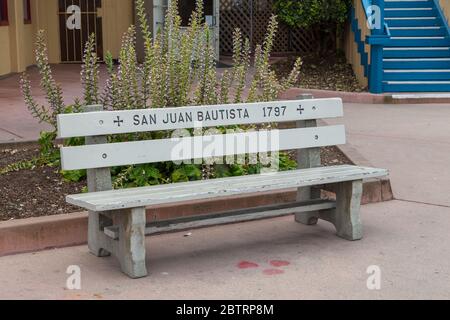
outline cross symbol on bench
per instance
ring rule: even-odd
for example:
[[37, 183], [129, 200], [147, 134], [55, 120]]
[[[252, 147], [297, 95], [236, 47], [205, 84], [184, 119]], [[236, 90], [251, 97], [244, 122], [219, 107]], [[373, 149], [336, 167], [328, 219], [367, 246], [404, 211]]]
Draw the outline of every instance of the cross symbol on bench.
[[296, 110], [299, 111], [301, 115], [304, 113], [302, 112], [306, 110], [300, 105], [298, 109]]
[[125, 121], [121, 120], [119, 116], [117, 116], [117, 120], [114, 121], [114, 123], [118, 125], [119, 128], [123, 122]]

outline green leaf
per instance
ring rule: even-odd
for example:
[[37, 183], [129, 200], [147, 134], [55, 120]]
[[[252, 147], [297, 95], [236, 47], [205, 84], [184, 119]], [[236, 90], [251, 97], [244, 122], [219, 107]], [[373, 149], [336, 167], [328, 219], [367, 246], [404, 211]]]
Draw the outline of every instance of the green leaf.
[[201, 169], [198, 166], [194, 165], [184, 165], [172, 172], [171, 177], [173, 182], [185, 182], [190, 181], [197, 180], [201, 179], [202, 175]]
[[197, 180], [201, 179], [202, 175], [202, 171], [201, 170], [198, 166], [194, 165], [187, 165], [183, 167], [183, 168], [187, 177], [191, 180]]
[[261, 164], [257, 164], [255, 165], [249, 165], [247, 169], [247, 173], [250, 175], [255, 174], [260, 174], [261, 172], [261, 168], [262, 168]]
[[221, 178], [228, 177], [232, 176], [232, 175], [231, 171], [229, 167], [225, 165], [217, 165], [213, 168], [215, 169], [214, 174], [215, 177], [217, 178]]
[[61, 173], [63, 177], [64, 180], [70, 182], [78, 182], [86, 178], [87, 176], [87, 171], [85, 170], [78, 170], [66, 171], [62, 170]]
[[189, 181], [188, 177], [186, 175], [185, 171], [181, 168], [174, 171], [171, 176], [173, 182], [185, 182]]
[[245, 174], [245, 170], [243, 166], [241, 165], [231, 165], [230, 169], [231, 171], [231, 175], [234, 176], [241, 176]]
[[287, 153], [280, 153], [279, 159], [280, 159], [279, 163], [280, 171], [284, 171], [293, 170], [297, 169], [297, 162], [291, 159]]

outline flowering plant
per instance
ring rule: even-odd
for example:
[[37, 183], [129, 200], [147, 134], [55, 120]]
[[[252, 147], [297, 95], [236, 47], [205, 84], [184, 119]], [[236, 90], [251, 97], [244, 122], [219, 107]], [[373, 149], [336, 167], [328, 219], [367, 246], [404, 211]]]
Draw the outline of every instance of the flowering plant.
[[[33, 99], [30, 81], [25, 73], [21, 79], [21, 87], [25, 102], [31, 113], [41, 121], [51, 124], [56, 132], [56, 115], [66, 112], [80, 112], [83, 106], [94, 104], [102, 104], [106, 110], [115, 110], [220, 104], [247, 102], [272, 101], [277, 99], [280, 93], [293, 86], [297, 81], [302, 60], [297, 60], [293, 69], [289, 76], [283, 79], [278, 78], [269, 61], [278, 25], [275, 15], [271, 18], [264, 43], [256, 47], [254, 54], [254, 70], [250, 70], [252, 59], [249, 40], [243, 39], [240, 29], [235, 29], [233, 37], [233, 67], [221, 74], [217, 73], [215, 52], [211, 42], [211, 32], [208, 26], [203, 20], [203, 0], [196, 0], [196, 10], [191, 15], [189, 25], [185, 30], [181, 30], [181, 19], [178, 13], [178, 1], [171, 1], [167, 11], [164, 27], [157, 32], [156, 40], [152, 37], [144, 7], [144, 0], [136, 0], [136, 6], [138, 21], [144, 43], [145, 57], [143, 63], [138, 63], [136, 48], [136, 27], [131, 25], [123, 36], [117, 65], [114, 64], [111, 54], [107, 53], [104, 58], [108, 75], [105, 85], [100, 90], [99, 81], [99, 58], [96, 52], [95, 35], [91, 35], [86, 43], [81, 74], [81, 80], [84, 95], [82, 99], [76, 99], [72, 105], [65, 106], [61, 88], [53, 78], [47, 55], [47, 49], [43, 31], [38, 32], [36, 44], [36, 58], [39, 71], [42, 78], [41, 85], [46, 93], [48, 106], [41, 106]], [[176, 165], [172, 163], [162, 163], [116, 168], [112, 169], [115, 187], [137, 186], [259, 172], [261, 165], [229, 165], [225, 166], [193, 165]], [[129, 136], [112, 136], [108, 139], [115, 142], [133, 139], [153, 139], [163, 137], [166, 133], [156, 132]], [[69, 172], [62, 172], [68, 180], [78, 180], [84, 178], [84, 174]], [[296, 166], [286, 155], [282, 154], [282, 170]], [[84, 142], [79, 139], [72, 139], [64, 143], [71, 145], [77, 145]]]

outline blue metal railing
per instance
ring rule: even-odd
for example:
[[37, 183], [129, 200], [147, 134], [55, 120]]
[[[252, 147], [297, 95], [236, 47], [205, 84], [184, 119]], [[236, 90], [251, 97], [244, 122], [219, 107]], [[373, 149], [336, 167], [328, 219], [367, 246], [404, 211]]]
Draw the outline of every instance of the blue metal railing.
[[[391, 35], [388, 24], [385, 21], [384, 16], [385, 0], [354, 0], [357, 1], [361, 1], [361, 4], [365, 13], [365, 20], [362, 25], [367, 24], [370, 28], [370, 34], [364, 39], [362, 39], [362, 34], [354, 7], [352, 10], [351, 15], [351, 26], [355, 36], [355, 41], [357, 45], [361, 60], [361, 64], [364, 68], [364, 75], [368, 77], [369, 87], [369, 91], [372, 93], [382, 93], [383, 89], [383, 51], [384, 47], [390, 39]], [[365, 50], [364, 44], [369, 44], [370, 48], [370, 60], [369, 62], [368, 54]]]
[[383, 51], [384, 47], [390, 39], [390, 34], [389, 27], [385, 21], [384, 14], [385, 16], [385, 4], [384, 0], [361, 0], [366, 14], [367, 24], [371, 26], [371, 34], [366, 39], [366, 43], [370, 45], [370, 51], [371, 53], [369, 65], [369, 91], [372, 93], [383, 93]]

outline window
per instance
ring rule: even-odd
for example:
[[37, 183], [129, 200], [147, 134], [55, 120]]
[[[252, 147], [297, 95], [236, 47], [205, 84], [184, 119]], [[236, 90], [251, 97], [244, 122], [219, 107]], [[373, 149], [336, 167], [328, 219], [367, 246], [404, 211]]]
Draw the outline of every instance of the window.
[[7, 0], [0, 0], [0, 26], [3, 26], [8, 25], [8, 11]]
[[31, 3], [30, 5], [31, 0], [23, 0], [23, 7], [24, 23], [27, 24], [31, 24]]

